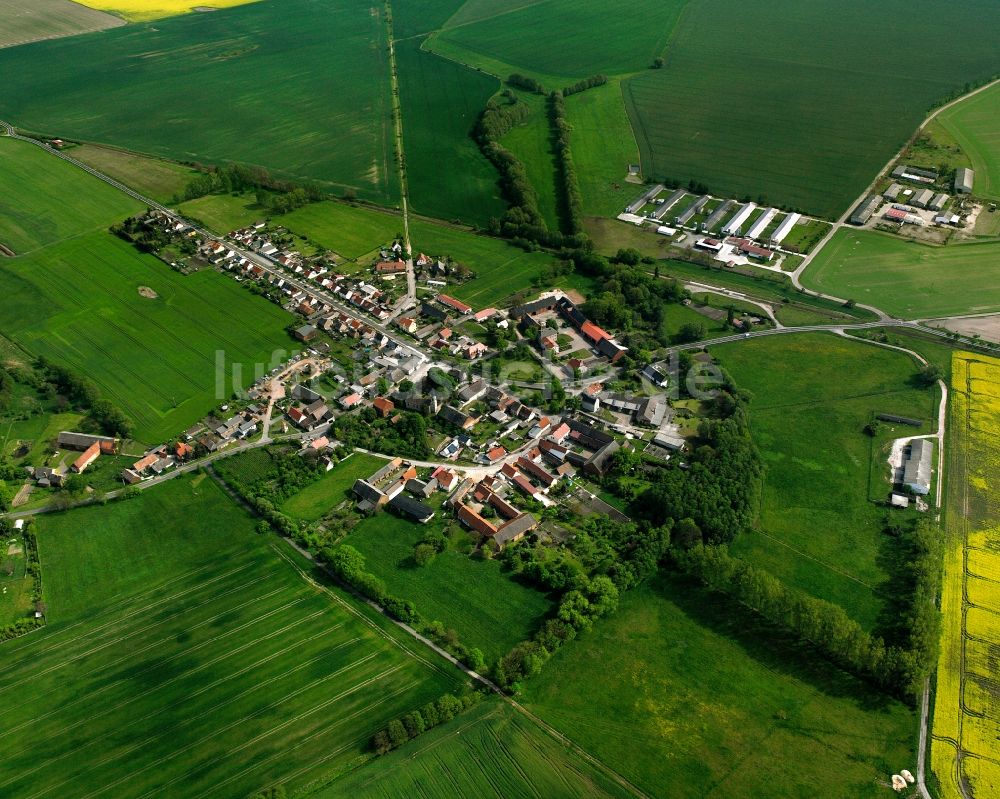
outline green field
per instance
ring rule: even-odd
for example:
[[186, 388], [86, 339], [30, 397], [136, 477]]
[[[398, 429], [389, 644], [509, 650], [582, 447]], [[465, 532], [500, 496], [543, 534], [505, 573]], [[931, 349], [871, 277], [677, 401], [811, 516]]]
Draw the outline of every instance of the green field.
[[20, 765], [0, 775], [0, 791], [9, 796], [245, 796], [268, 785], [283, 784], [291, 791], [364, 762], [371, 734], [391, 719], [455, 687], [452, 673], [415, 657], [380, 622], [370, 620], [338, 594], [307, 581], [281, 556], [284, 545], [253, 532], [254, 521], [235, 506], [209, 477], [173, 481], [144, 493], [140, 499], [48, 517], [37, 522], [50, 622], [43, 630], [1, 645], [5, 665], [0, 691], [6, 710], [0, 728], [5, 754]]
[[197, 171], [185, 165], [163, 159], [149, 157], [123, 150], [95, 145], [80, 145], [69, 150], [71, 156], [149, 197], [163, 203], [172, 203], [175, 197], [181, 197], [190, 180], [198, 175]]
[[411, 221], [410, 228], [414, 251], [437, 256], [448, 256], [464, 264], [476, 274], [476, 278], [463, 284], [449, 288], [449, 293], [479, 309], [499, 304], [516, 292], [530, 289], [533, 283], [554, 260], [552, 255], [544, 252], [527, 252], [502, 240], [454, 228], [437, 225], [423, 220]]
[[345, 796], [379, 799], [418, 796], [428, 799], [451, 799], [455, 796], [503, 799], [514, 797], [535, 797], [541, 799], [630, 796], [607, 776], [567, 750], [533, 722], [509, 707], [494, 700], [468, 711], [456, 720], [424, 735], [418, 740], [362, 769], [332, 783], [325, 789], [314, 795], [315, 799], [339, 799]]
[[233, 161], [264, 166], [285, 177], [314, 180], [335, 191], [353, 190], [360, 196], [388, 203], [398, 196], [397, 176], [393, 166], [386, 30], [381, 14], [349, 0], [282, 0], [131, 25], [113, 30], [0, 51], [0, 74], [20, 76], [7, 84], [0, 100], [0, 117], [20, 127], [63, 137], [113, 145], [175, 159], [218, 163]]
[[791, 0], [752, 4], [739, 0], [708, 0], [688, 6], [666, 51], [666, 67], [635, 78], [627, 84], [627, 100], [647, 175], [681, 181], [700, 180], [718, 195], [762, 197], [766, 203], [796, 207], [830, 219], [842, 214], [909, 137], [931, 107], [968, 82], [985, 78], [997, 72], [995, 41], [1000, 30], [1000, 7], [989, 0], [963, 0], [949, 5], [946, 25], [927, 24], [942, 8], [935, 0], [888, 0], [876, 4], [855, 0], [822, 0], [805, 4]]
[[401, 215], [374, 209], [331, 202], [310, 204], [273, 220], [348, 259], [357, 259], [391, 242], [402, 234], [402, 220]]
[[362, 552], [366, 559], [366, 568], [384, 580], [390, 593], [413, 601], [419, 613], [428, 621], [437, 620], [456, 631], [463, 645], [480, 648], [490, 664], [517, 643], [531, 637], [552, 605], [543, 593], [515, 582], [503, 573], [497, 561], [474, 558], [469, 555], [469, 540], [465, 531], [456, 528], [451, 535], [451, 547], [425, 566], [417, 566], [413, 560], [413, 548], [429, 530], [444, 529], [445, 521], [440, 513], [427, 525], [415, 524], [385, 511], [361, 521], [344, 541]]
[[522, 703], [586, 750], [612, 766], [650, 796], [735, 798], [838, 796], [856, 798], [885, 796], [888, 777], [902, 768], [914, 768], [917, 716], [904, 706], [873, 693], [863, 685], [775, 635], [772, 629], [758, 629], [743, 613], [695, 587], [659, 578], [622, 596], [620, 611], [556, 654], [540, 675], [526, 683]]
[[935, 121], [949, 133], [969, 158], [976, 173], [974, 192], [978, 196], [1000, 199], [1000, 134], [996, 122], [1000, 114], [1000, 85], [996, 85], [942, 112]]
[[538, 198], [539, 209], [548, 227], [553, 230], [560, 230], [560, 202], [557, 198], [557, 169], [553, 147], [551, 127], [545, 98], [521, 92], [518, 98], [531, 107], [531, 116], [524, 122], [516, 126], [502, 138], [501, 144], [521, 161]]
[[316, 481], [292, 496], [282, 505], [281, 510], [291, 516], [309, 521], [314, 521], [319, 519], [332, 509], [351, 496], [350, 491], [356, 479], [367, 477], [386, 464], [385, 459], [360, 453], [354, 453]]
[[1000, 244], [993, 242], [975, 242], [942, 246], [926, 245], [877, 232], [840, 230], [801, 276], [802, 284], [811, 289], [873, 305], [897, 317], [909, 319], [988, 312], [1000, 309]]
[[91, 9], [70, 0], [33, 0], [29, 3], [19, 0], [0, 0], [0, 48], [41, 40], [101, 30], [122, 25], [124, 21], [115, 16]]
[[646, 69], [663, 50], [684, 5], [683, 0], [550, 0], [542, 3], [519, 3], [516, 9], [497, 8], [491, 16], [448, 25], [428, 42], [431, 49], [463, 63], [468, 63], [504, 78], [513, 71], [538, 76], [550, 91], [594, 74], [619, 75]]
[[[910, 381], [919, 368], [908, 355], [827, 334], [778, 336], [714, 347], [711, 351], [740, 387], [751, 392], [750, 415], [752, 433], [767, 466], [757, 530], [735, 541], [733, 551], [779, 576], [782, 580], [820, 598], [839, 604], [869, 630], [890, 622], [882, 617], [892, 592], [893, 540], [882, 532], [883, 506], [889, 492], [888, 444], [893, 438], [936, 432], [938, 389], [916, 389]], [[889, 413], [925, 420], [920, 428], [884, 425], [874, 440], [862, 431], [873, 413]]]
[[[52, 245], [29, 256], [11, 260], [0, 273], [0, 293], [5, 299], [0, 331], [32, 353], [66, 365], [94, 381], [136, 424], [135, 437], [150, 444], [172, 436], [199, 419], [233, 391], [235, 369], [240, 370], [238, 383], [245, 387], [255, 379], [254, 364], [270, 367], [275, 355], [295, 347], [285, 328], [294, 320], [285, 311], [249, 293], [229, 278], [208, 270], [183, 277], [152, 256], [142, 255], [130, 245], [106, 233], [95, 232]], [[140, 286], [150, 287], [160, 296], [148, 300], [137, 293]], [[224, 357], [225, 373], [216, 374], [219, 356]], [[217, 378], [222, 379], [222, 396], [217, 396]]]
[[[105, 227], [141, 210], [142, 206], [126, 195], [31, 144], [0, 138], [0, 242], [20, 255], [56, 241]], [[65, 202], [70, 197], [87, 197], [87, 202]]]
[[489, 99], [500, 86], [496, 79], [421, 49], [422, 39], [400, 41], [396, 47], [396, 53], [409, 191], [413, 210], [426, 215], [486, 227], [491, 217], [501, 217], [506, 207], [499, 195], [496, 169], [485, 159], [470, 134]]

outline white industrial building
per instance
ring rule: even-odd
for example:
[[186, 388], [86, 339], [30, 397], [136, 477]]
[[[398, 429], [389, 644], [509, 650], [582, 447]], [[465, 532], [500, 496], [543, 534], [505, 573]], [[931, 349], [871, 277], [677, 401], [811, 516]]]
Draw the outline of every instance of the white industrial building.
[[778, 212], [776, 208], [769, 208], [751, 227], [747, 233], [747, 238], [758, 240], [776, 216]]
[[785, 217], [774, 233], [771, 238], [771, 243], [776, 246], [780, 244], [788, 235], [799, 221], [801, 219], [801, 215], [797, 213], [792, 213]]
[[722, 231], [726, 235], [740, 235], [742, 226], [757, 207], [755, 203], [750, 202], [743, 205]]

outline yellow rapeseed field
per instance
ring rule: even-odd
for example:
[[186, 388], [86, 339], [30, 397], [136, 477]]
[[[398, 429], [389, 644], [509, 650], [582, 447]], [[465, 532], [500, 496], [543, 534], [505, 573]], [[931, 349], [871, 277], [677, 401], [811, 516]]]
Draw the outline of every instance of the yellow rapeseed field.
[[962, 799], [958, 781], [965, 781], [975, 796], [1000, 796], [1000, 768], [996, 763], [996, 744], [1000, 734], [1000, 695], [996, 692], [995, 653], [1000, 645], [1000, 360], [970, 353], [957, 353], [953, 356], [947, 482], [949, 490], [942, 597], [942, 632], [940, 657], [937, 670], [931, 750], [931, 767], [939, 781], [942, 799]]
[[78, 0], [81, 4], [95, 9], [112, 13], [132, 21], [146, 21], [186, 13], [196, 9], [217, 9], [246, 4], [258, 0], [203, 0], [199, 2], [195, 0]]

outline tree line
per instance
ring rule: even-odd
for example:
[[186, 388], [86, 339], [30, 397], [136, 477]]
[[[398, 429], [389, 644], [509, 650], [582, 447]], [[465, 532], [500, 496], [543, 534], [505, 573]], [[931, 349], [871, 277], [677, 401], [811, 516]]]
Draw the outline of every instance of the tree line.
[[94, 382], [68, 368], [51, 362], [41, 356], [36, 359], [36, 366], [44, 381], [49, 383], [73, 405], [87, 411], [88, 418], [103, 434], [127, 438], [132, 434], [133, 426], [131, 421], [121, 409], [109, 400], [103, 398], [99, 389]]
[[517, 88], [537, 94], [544, 94], [545, 92], [543, 85], [535, 79], [518, 73], [513, 73], [508, 76], [507, 81], [508, 84]]
[[562, 89], [562, 95], [565, 97], [588, 90], [588, 89], [598, 87], [606, 84], [608, 80], [606, 76], [602, 74], [597, 74], [585, 79]]
[[457, 697], [452, 694], [444, 694], [436, 700], [429, 702], [422, 707], [389, 722], [386, 727], [376, 732], [371, 741], [371, 747], [380, 755], [385, 754], [430, 730], [451, 720], [464, 711], [477, 704], [482, 700], [482, 693], [470, 691]]
[[561, 92], [552, 92], [549, 97], [549, 115], [554, 137], [557, 168], [560, 189], [564, 232], [570, 236], [579, 236], [583, 234], [582, 196], [570, 146], [570, 133], [571, 129], [566, 117], [564, 97]]
[[238, 164], [227, 164], [219, 167], [208, 167], [193, 165], [202, 172], [190, 180], [181, 196], [174, 198], [178, 201], [195, 199], [212, 194], [228, 194], [252, 191], [256, 193], [256, 202], [270, 214], [282, 214], [304, 205], [324, 199], [324, 193], [315, 185], [310, 183], [304, 184], [275, 178], [265, 168]]

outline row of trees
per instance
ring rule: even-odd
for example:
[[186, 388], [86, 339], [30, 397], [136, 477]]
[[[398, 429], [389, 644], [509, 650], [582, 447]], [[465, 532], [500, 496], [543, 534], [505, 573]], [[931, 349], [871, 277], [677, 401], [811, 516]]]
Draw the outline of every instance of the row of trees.
[[[12, 639], [24, 634], [44, 624], [45, 605], [42, 599], [42, 577], [37, 542], [33, 529], [32, 520], [27, 520], [26, 525], [21, 533], [26, 561], [26, 574], [32, 577], [32, 586], [31, 597], [34, 609], [42, 612], [44, 618], [36, 618], [33, 612], [30, 616], [20, 618], [9, 624], [0, 627], [0, 641]], [[0, 531], [6, 537], [13, 533], [13, 523], [3, 518], [0, 522]]]
[[66, 367], [53, 363], [39, 356], [36, 362], [36, 368], [44, 382], [51, 383], [71, 404], [87, 411], [92, 422], [106, 435], [130, 437], [133, 427], [131, 420], [112, 402], [103, 398], [96, 384]]
[[549, 114], [555, 142], [555, 150], [563, 211], [563, 231], [570, 236], [580, 236], [583, 232], [582, 196], [580, 191], [578, 178], [570, 147], [570, 127], [566, 117], [564, 97], [560, 92], [553, 92], [549, 97]]
[[287, 195], [299, 192], [309, 203], [323, 199], [323, 194], [317, 186], [310, 184], [301, 184], [274, 178], [265, 168], [238, 164], [229, 164], [218, 167], [206, 167], [195, 164], [195, 168], [200, 169], [200, 174], [190, 180], [185, 188], [183, 196], [177, 199], [189, 200], [212, 194], [227, 193], [237, 193], [260, 190], [276, 194]]
[[371, 742], [372, 748], [380, 755], [397, 748], [439, 725], [448, 722], [467, 709], [479, 703], [483, 695], [478, 692], [467, 692], [458, 697], [451, 694], [445, 694], [436, 700], [428, 703], [418, 710], [412, 711], [399, 718], [393, 720], [384, 728], [375, 733]]
[[520, 89], [538, 94], [544, 94], [545, 90], [541, 83], [535, 79], [518, 73], [511, 73], [507, 79], [507, 83], [510, 85]]
[[585, 91], [591, 88], [598, 87], [606, 84], [608, 79], [604, 74], [597, 74], [582, 80], [570, 86], [562, 88], [562, 96], [568, 96]]
[[840, 607], [790, 588], [769, 573], [730, 555], [724, 547], [700, 545], [687, 550], [673, 549], [674, 564], [684, 573], [695, 578], [710, 590], [727, 594], [771, 624], [784, 629], [836, 665], [899, 695], [912, 699], [919, 695], [928, 666], [922, 659], [922, 653], [886, 646], [882, 639], [869, 634]]

